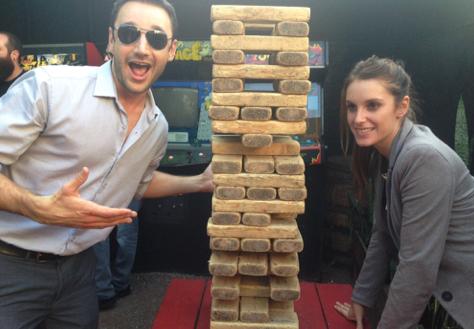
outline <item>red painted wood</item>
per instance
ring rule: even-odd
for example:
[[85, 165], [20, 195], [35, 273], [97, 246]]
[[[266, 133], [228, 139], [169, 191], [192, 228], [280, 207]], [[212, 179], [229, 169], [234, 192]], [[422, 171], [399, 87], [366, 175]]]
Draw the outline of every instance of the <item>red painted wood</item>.
[[210, 322], [211, 300], [211, 295], [210, 291], [211, 285], [211, 280], [207, 280], [207, 284], [205, 289], [204, 296], [202, 300], [200, 312], [198, 316], [197, 322], [196, 329], [209, 329], [210, 327]]
[[299, 321], [299, 325], [300, 329], [327, 329], [323, 314], [322, 309], [315, 285], [314, 283], [306, 282], [300, 282], [301, 292], [301, 296], [299, 300], [295, 302], [295, 310], [298, 315]]
[[[210, 323], [211, 296], [210, 292], [211, 280], [194, 280], [172, 279], [151, 329], [209, 329]], [[350, 302], [352, 290], [351, 286], [346, 284], [318, 284], [307, 282], [300, 282], [301, 290], [301, 298], [295, 302], [295, 310], [298, 314], [300, 324], [299, 329], [355, 329], [355, 323], [344, 318], [333, 308], [336, 301]], [[365, 324], [363, 329], [369, 329], [369, 325]]]
[[194, 328], [196, 319], [199, 312], [206, 283], [205, 279], [195, 280], [173, 279], [168, 287], [165, 297], [159, 309], [152, 327], [152, 329], [190, 329]]
[[[352, 287], [348, 284], [316, 284], [317, 289], [323, 310], [327, 323], [327, 329], [352, 329], [356, 327], [355, 322], [347, 320], [335, 310], [334, 306], [337, 300], [343, 304], [344, 302], [351, 303]], [[364, 323], [364, 329], [370, 329], [367, 323]]]

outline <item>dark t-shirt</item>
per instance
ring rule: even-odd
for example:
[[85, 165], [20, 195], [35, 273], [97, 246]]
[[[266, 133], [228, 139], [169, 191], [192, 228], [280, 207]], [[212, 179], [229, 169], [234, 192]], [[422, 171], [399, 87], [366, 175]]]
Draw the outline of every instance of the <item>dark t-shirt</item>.
[[1, 81], [0, 84], [0, 97], [4, 95], [15, 80], [19, 78], [24, 72], [23, 70], [15, 79], [8, 81]]

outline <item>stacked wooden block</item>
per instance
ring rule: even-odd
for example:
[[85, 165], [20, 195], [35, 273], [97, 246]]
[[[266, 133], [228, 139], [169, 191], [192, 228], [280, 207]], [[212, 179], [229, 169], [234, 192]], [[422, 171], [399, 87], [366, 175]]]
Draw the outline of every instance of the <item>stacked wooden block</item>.
[[[305, 133], [307, 96], [310, 89], [308, 59], [309, 8], [255, 6], [235, 6], [217, 5], [211, 7], [213, 60], [213, 84], [212, 105], [209, 110], [214, 135], [212, 142], [214, 183], [216, 187], [212, 204], [213, 212], [208, 224], [208, 232], [212, 254], [208, 268], [213, 276], [211, 292], [212, 296], [211, 329], [298, 329], [298, 319], [292, 303], [300, 297], [298, 252], [303, 249], [303, 241], [296, 222], [297, 214], [303, 213], [306, 194], [303, 160], [300, 155], [300, 145], [289, 136]], [[269, 81], [273, 82], [274, 90], [267, 92], [245, 90], [246, 81]], [[261, 65], [245, 64], [246, 54], [269, 54], [269, 64]]]

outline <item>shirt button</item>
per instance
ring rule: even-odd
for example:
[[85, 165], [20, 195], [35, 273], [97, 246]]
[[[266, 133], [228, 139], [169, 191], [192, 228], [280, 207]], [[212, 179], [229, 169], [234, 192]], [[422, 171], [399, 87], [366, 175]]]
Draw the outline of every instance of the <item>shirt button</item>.
[[448, 302], [452, 301], [453, 297], [452, 293], [448, 291], [444, 291], [441, 296], [444, 301]]

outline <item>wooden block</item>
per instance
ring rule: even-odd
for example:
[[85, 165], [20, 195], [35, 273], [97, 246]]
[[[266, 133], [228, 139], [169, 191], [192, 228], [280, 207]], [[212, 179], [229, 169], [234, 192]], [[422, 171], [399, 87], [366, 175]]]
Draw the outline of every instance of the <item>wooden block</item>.
[[238, 258], [238, 254], [234, 253], [217, 251], [213, 251], [210, 258], [209, 265], [209, 271], [212, 275], [221, 276], [235, 276], [237, 273]]
[[218, 93], [223, 92], [242, 92], [244, 89], [244, 83], [242, 79], [226, 78], [217, 78], [212, 80], [212, 89], [213, 91]]
[[283, 66], [304, 66], [308, 65], [308, 59], [309, 59], [308, 55], [307, 50], [303, 52], [282, 51], [277, 53], [275, 57], [275, 64]]
[[298, 232], [298, 234], [297, 238], [293, 239], [284, 239], [278, 238], [273, 240], [272, 243], [272, 250], [273, 252], [284, 253], [298, 253], [302, 251], [304, 247], [304, 244], [303, 239], [300, 232]]
[[296, 66], [290, 67], [278, 65], [268, 65], [246, 64], [227, 65], [217, 64], [213, 64], [212, 76], [215, 78], [233, 78], [256, 79], [271, 79], [286, 80], [284, 79], [293, 80], [302, 80], [309, 79], [309, 75], [310, 71], [308, 66]]
[[308, 22], [310, 18], [310, 8], [304, 7], [254, 6], [220, 5], [213, 5], [211, 8], [211, 21], [220, 20], [237, 20], [254, 22], [253, 21], [259, 22], [262, 21], [299, 21]]
[[242, 224], [252, 226], [269, 226], [271, 223], [271, 216], [270, 214], [262, 213], [244, 213], [242, 217]]
[[276, 172], [282, 175], [294, 175], [303, 174], [305, 170], [305, 165], [303, 160], [301, 156], [275, 156], [275, 168]]
[[233, 36], [215, 35], [211, 35], [211, 45], [213, 49], [220, 50], [240, 50], [248, 52], [256, 52], [263, 51], [267, 52], [276, 51], [276, 52], [287, 51], [297, 52], [308, 51], [309, 47], [309, 39], [306, 37], [294, 37], [272, 36], [246, 35]]
[[307, 107], [307, 95], [284, 95], [279, 93], [265, 92], [243, 92], [241, 93], [212, 93], [212, 102], [214, 105], [229, 106], [253, 106], [276, 107]]
[[294, 302], [292, 301], [277, 301], [269, 299], [269, 307], [274, 311], [289, 312], [289, 311], [293, 312], [294, 310]]
[[237, 212], [213, 212], [212, 215], [212, 223], [216, 225], [236, 225], [240, 223], [241, 219], [241, 214]]
[[291, 221], [296, 219], [297, 218], [297, 214], [293, 213], [276, 213], [271, 215], [273, 221], [274, 220], [289, 220]]
[[218, 64], [244, 64], [245, 62], [245, 53], [241, 50], [213, 50], [212, 55], [213, 63]]
[[240, 120], [232, 121], [224, 121], [212, 120], [212, 130], [214, 133], [231, 134], [285, 134], [287, 135], [302, 134], [306, 133], [306, 122], [285, 122], [272, 120], [261, 122], [256, 121], [252, 122]]
[[269, 277], [265, 276], [263, 277], [245, 276], [241, 276], [240, 287], [239, 285], [240, 291], [240, 296], [245, 297], [263, 297], [270, 298], [270, 292]]
[[[241, 225], [214, 225], [209, 220], [207, 227], [207, 232], [210, 237], [221, 237], [240, 238], [273, 239], [280, 238], [282, 239], [287, 238], [292, 239], [297, 238], [299, 232], [295, 221], [273, 221], [271, 225], [266, 227], [262, 227]], [[230, 257], [224, 258], [228, 261], [226, 263], [232, 263], [235, 259]], [[214, 263], [222, 264], [217, 261], [221, 259], [219, 257]], [[219, 252], [216, 257], [222, 256]], [[213, 259], [211, 255], [211, 264]]]
[[[298, 317], [295, 312], [288, 311], [274, 310], [270, 307], [270, 322], [264, 323], [256, 323], [234, 322], [211, 321], [210, 325], [210, 329], [300, 329], [299, 324]], [[326, 328], [324, 327], [315, 327], [318, 328]], [[306, 327], [301, 327], [303, 329]]]
[[301, 201], [305, 200], [307, 196], [307, 192], [306, 188], [281, 188], [279, 189], [278, 190], [278, 195], [280, 199], [280, 200], [291, 201]]
[[214, 193], [215, 197], [222, 200], [237, 200], [244, 199], [246, 194], [246, 192], [245, 188], [241, 187], [219, 186], [217, 186]]
[[283, 277], [272, 276], [270, 279], [270, 283], [271, 299], [277, 301], [294, 301], [300, 299], [300, 288], [299, 281], [297, 277]]
[[240, 21], [232, 20], [216, 20], [215, 22], [214, 20], [212, 27], [213, 33], [220, 35], [241, 35], [245, 33], [245, 30], [244, 23]]
[[241, 253], [239, 257], [238, 264], [238, 270], [239, 274], [243, 275], [254, 276], [266, 276], [268, 272], [268, 255], [265, 253]]
[[210, 248], [211, 250], [222, 251], [238, 251], [240, 248], [240, 240], [236, 238], [212, 238], [211, 236], [210, 241]]
[[291, 122], [300, 121], [304, 121], [307, 117], [307, 112], [306, 108], [302, 107], [278, 107], [275, 112], [275, 116], [278, 120], [283, 121]]
[[236, 155], [213, 155], [211, 166], [213, 174], [239, 174], [242, 170], [242, 156]]
[[240, 276], [230, 277], [213, 276], [212, 279], [211, 294], [213, 298], [224, 300], [234, 300], [239, 298], [240, 294]]
[[211, 105], [209, 108], [208, 114], [211, 119], [216, 120], [222, 120], [226, 121], [231, 120], [236, 120], [239, 118], [239, 114], [240, 108], [235, 106], [215, 106]]
[[243, 163], [245, 173], [264, 174], [269, 174], [274, 173], [274, 158], [270, 156], [254, 156], [248, 155], [244, 156]]
[[[243, 173], [239, 174], [213, 174], [213, 181], [216, 186], [220, 185], [254, 187], [269, 187], [282, 188], [280, 187], [296, 188], [305, 187], [305, 179], [304, 175], [289, 175], [267, 174], [252, 174]], [[285, 213], [294, 213], [289, 211]]]
[[275, 155], [298, 155], [300, 152], [300, 144], [296, 141], [287, 136], [273, 136], [273, 141], [271, 146], [259, 148], [249, 148], [242, 145], [240, 136], [212, 136], [212, 152], [215, 154], [224, 154], [237, 155], [241, 154], [246, 155], [264, 155], [268, 156]]
[[276, 199], [276, 194], [277, 196], [276, 190], [275, 188], [263, 187], [250, 187], [248, 188], [247, 189], [247, 198], [251, 200], [272, 200]]
[[225, 300], [213, 299], [211, 309], [211, 319], [214, 321], [227, 321], [225, 322], [233, 321], [237, 321], [239, 317], [239, 299], [231, 300]]
[[[274, 316], [273, 314], [274, 319], [267, 323], [254, 323], [232, 322], [225, 322], [211, 321], [209, 329], [299, 329], [298, 319], [295, 312], [289, 316], [292, 317], [280, 318]], [[271, 318], [273, 313], [270, 313]], [[278, 314], [275, 315], [278, 316]]]
[[270, 321], [269, 310], [269, 302], [268, 298], [250, 297], [242, 297], [240, 305], [240, 321], [250, 323], [264, 323]]
[[242, 135], [242, 145], [246, 147], [256, 148], [267, 147], [271, 146], [271, 145], [273, 141], [273, 137], [272, 135], [264, 134], [246, 134]]
[[271, 241], [268, 239], [255, 239], [245, 238], [241, 240], [241, 250], [247, 252], [266, 252], [270, 251], [271, 247]]
[[263, 121], [270, 120], [272, 116], [272, 111], [271, 107], [243, 107], [241, 110], [240, 117], [242, 120], [255, 121]]
[[282, 80], [278, 82], [278, 86], [277, 88], [278, 92], [282, 93], [283, 94], [295, 94], [304, 95], [308, 94], [311, 90], [311, 82], [307, 80]]
[[275, 34], [281, 36], [288, 36], [303, 37], [308, 36], [309, 32], [309, 24], [305, 22], [283, 21], [285, 22], [280, 22], [276, 24], [275, 29]]
[[268, 201], [254, 200], [221, 200], [214, 197], [212, 201], [213, 211], [234, 212], [251, 212], [274, 213], [297, 213], [299, 214], [304, 213], [305, 202], [301, 201], [292, 201], [272, 200]]
[[277, 276], [288, 277], [297, 276], [299, 269], [299, 264], [298, 255], [295, 253], [288, 253], [290, 254], [282, 253], [272, 253], [270, 256], [270, 269], [271, 273]]

